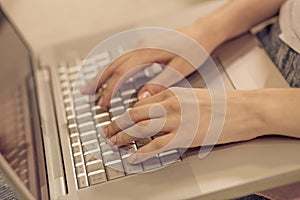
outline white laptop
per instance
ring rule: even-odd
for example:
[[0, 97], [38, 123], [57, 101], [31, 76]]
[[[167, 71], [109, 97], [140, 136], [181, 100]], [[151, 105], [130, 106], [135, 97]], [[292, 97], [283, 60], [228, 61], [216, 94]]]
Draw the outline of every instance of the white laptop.
[[[79, 64], [65, 64], [57, 66], [41, 66], [28, 45], [17, 29], [1, 9], [0, 18], [0, 26], [1, 98], [0, 165], [2, 173], [15, 190], [20, 199], [188, 199], [196, 198], [202, 199], [227, 199], [282, 185], [300, 180], [300, 162], [297, 155], [300, 149], [299, 141], [281, 137], [266, 137], [247, 142], [218, 146], [204, 159], [198, 158], [198, 149], [192, 149], [183, 154], [177, 149], [162, 153], [151, 159], [138, 165], [131, 165], [126, 161], [126, 157], [120, 149], [114, 149], [101, 140], [99, 128], [111, 120], [111, 112], [121, 113], [127, 109], [126, 105], [130, 105], [135, 102], [134, 97], [126, 103], [119, 99], [114, 100], [110, 107], [104, 109], [92, 104], [83, 96], [76, 97], [77, 93], [71, 92], [71, 87], [76, 76]], [[227, 89], [253, 89], [267, 87], [287, 87], [287, 84], [250, 33], [224, 45], [215, 52], [214, 57]], [[97, 68], [107, 64], [111, 59], [110, 54], [117, 52], [119, 45], [94, 56], [90, 60]], [[194, 87], [205, 87], [198, 74], [192, 74], [189, 78]], [[124, 148], [136, 149], [144, 145], [147, 141], [137, 141]], [[150, 78], [148, 73], [144, 73], [145, 79]], [[118, 103], [117, 110], [112, 105]], [[72, 104], [78, 105], [74, 110]]]

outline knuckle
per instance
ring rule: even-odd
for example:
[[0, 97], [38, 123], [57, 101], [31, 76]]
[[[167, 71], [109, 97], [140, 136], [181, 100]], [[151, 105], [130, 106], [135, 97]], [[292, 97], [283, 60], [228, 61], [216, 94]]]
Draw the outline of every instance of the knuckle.
[[136, 121], [139, 115], [139, 110], [135, 108], [133, 108], [129, 110], [129, 114], [131, 118], [134, 122]]
[[131, 110], [137, 107], [140, 107], [142, 105], [141, 101], [137, 101], [134, 105], [132, 109]]
[[169, 108], [167, 109], [171, 111], [169, 112], [175, 113], [173, 112], [178, 112], [180, 109], [180, 107], [178, 103], [176, 98], [172, 98], [165, 102], [167, 108]]
[[166, 89], [165, 91], [164, 89], [163, 95], [166, 99], [167, 98], [171, 96], [172, 96], [173, 93], [172, 92], [170, 89]]
[[118, 127], [115, 121], [114, 121], [107, 126], [111, 132], [114, 132], [119, 129], [116, 127]]
[[124, 133], [122, 132], [118, 134], [116, 134], [116, 144], [121, 145], [125, 143], [125, 140]]
[[164, 147], [165, 146], [163, 142], [163, 141], [158, 138], [155, 139], [151, 142], [154, 148], [156, 149], [160, 149]]

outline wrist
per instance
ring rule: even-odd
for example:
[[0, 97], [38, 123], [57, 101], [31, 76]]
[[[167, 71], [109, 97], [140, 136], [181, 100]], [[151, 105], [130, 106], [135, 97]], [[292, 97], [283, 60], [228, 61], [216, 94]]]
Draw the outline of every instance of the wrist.
[[274, 135], [274, 134], [287, 136], [291, 137], [295, 137], [300, 138], [300, 130], [298, 122], [300, 118], [300, 113], [298, 108], [300, 95], [299, 90], [294, 88], [292, 89], [283, 89], [277, 88], [279, 89], [265, 89], [259, 91], [261, 98], [261, 104], [262, 108], [261, 115], [263, 116], [265, 123], [264, 135]]
[[193, 39], [200, 45], [210, 54], [220, 45], [227, 40], [227, 34], [224, 34], [224, 29], [223, 31], [222, 22], [218, 21], [217, 17], [213, 15], [211, 16], [207, 15], [209, 16], [204, 16], [198, 19], [191, 24], [178, 29], [176, 30], [192, 38]]
[[191, 26], [193, 26], [196, 31], [195, 32], [195, 37], [197, 41], [198, 42], [209, 52], [207, 53], [212, 53], [216, 48], [229, 39], [230, 35], [228, 29], [225, 25], [223, 20], [221, 19], [216, 15], [208, 15], [200, 18], [193, 22]]
[[227, 97], [226, 118], [222, 136], [221, 139], [221, 143], [226, 143], [244, 141], [250, 140], [266, 134], [269, 123], [268, 119], [266, 115], [268, 112], [264, 105], [263, 96], [259, 90], [245, 91], [238, 91], [235, 90], [231, 91], [227, 91]]

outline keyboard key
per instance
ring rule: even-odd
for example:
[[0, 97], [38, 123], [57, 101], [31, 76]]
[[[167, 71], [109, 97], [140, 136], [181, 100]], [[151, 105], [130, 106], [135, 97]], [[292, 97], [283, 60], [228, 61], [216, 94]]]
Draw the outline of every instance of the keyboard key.
[[84, 142], [90, 141], [93, 140], [97, 140], [97, 132], [95, 130], [91, 130], [93, 131], [84, 132], [80, 134], [81, 141]]
[[101, 129], [104, 129], [102, 128], [106, 126], [111, 123], [109, 122], [111, 121], [107, 121], [105, 122], [96, 124], [96, 125], [98, 132], [100, 131], [104, 131]]
[[107, 108], [106, 107], [102, 107], [98, 105], [96, 105], [92, 107], [92, 111], [96, 111], [99, 112], [95, 114], [100, 114], [104, 112], [107, 112]]
[[86, 74], [92, 73], [96, 74], [95, 73], [97, 69], [94, 62], [89, 60], [88, 62], [84, 61], [83, 64], [82, 68], [81, 66], [81, 71], [82, 71]]
[[94, 160], [96, 161], [92, 161], [86, 164], [86, 168], [87, 172], [88, 173], [101, 170], [104, 170], [104, 166], [103, 165], [102, 160]]
[[142, 87], [145, 83], [147, 83], [150, 79], [145, 76], [143, 77], [139, 77], [135, 79], [135, 87], [138, 88]]
[[76, 120], [74, 116], [69, 116], [67, 117], [68, 125], [72, 124], [76, 124]]
[[[125, 84], [130, 83], [134, 84], [134, 78], [130, 77], [132, 78], [128, 78], [125, 82]], [[135, 88], [135, 85], [134, 86]]]
[[71, 91], [70, 90], [66, 90], [62, 92], [63, 97], [64, 99], [70, 97], [71, 95]]
[[66, 113], [66, 116], [73, 116], [74, 115], [74, 111], [72, 107], [69, 107], [65, 109]]
[[105, 107], [96, 106], [93, 108], [93, 112], [94, 110], [95, 115], [99, 115], [103, 113], [107, 113], [108, 109]]
[[70, 134], [77, 133], [78, 133], [78, 131], [77, 124], [74, 124], [77, 126], [73, 126], [69, 127], [69, 132]]
[[99, 148], [98, 140], [97, 139], [88, 141], [82, 143], [82, 146], [83, 152], [91, 151], [96, 149], [100, 149]]
[[145, 74], [148, 78], [152, 78], [153, 77], [159, 73], [163, 70], [162, 66], [159, 64], [156, 63], [152, 65], [144, 70]]
[[84, 158], [86, 163], [97, 160], [101, 160], [102, 158], [99, 150], [98, 152], [96, 152], [84, 155]]
[[84, 80], [89, 81], [94, 78], [95, 78], [96, 74], [94, 73], [89, 73], [91, 74], [87, 74], [84, 76]]
[[135, 79], [142, 78], [146, 77], [144, 70], [140, 70], [132, 77]]
[[74, 156], [74, 163], [75, 165], [79, 163], [83, 163], [83, 156], [81, 155], [76, 155], [78, 156]]
[[87, 99], [85, 98], [78, 98], [80, 99], [75, 99], [74, 102], [74, 107], [76, 108], [82, 106], [86, 105], [84, 104], [89, 104], [90, 102], [88, 98]]
[[111, 121], [115, 121], [118, 117], [121, 117], [119, 116], [121, 115], [112, 117], [111, 120]]
[[80, 132], [81, 133], [82, 133], [95, 130], [95, 126], [93, 122], [85, 122], [87, 123], [80, 124], [79, 123], [78, 128]]
[[75, 89], [80, 89], [86, 85], [84, 84], [86, 84], [84, 80], [75, 80], [77, 81], [73, 83], [75, 84], [70, 84], [71, 86], [71, 90], [72, 88]]
[[122, 106], [123, 105], [122, 98], [118, 97], [114, 97], [116, 98], [111, 99], [110, 103], [110, 107], [112, 108]]
[[111, 115], [115, 117], [120, 115], [124, 113], [125, 111], [125, 107], [123, 106], [118, 106], [120, 107], [115, 107], [110, 109], [109, 111], [111, 114]]
[[71, 132], [70, 137], [79, 137], [79, 133], [77, 132], [73, 133], [72, 134]]
[[121, 94], [123, 97], [122, 93], [123, 91], [134, 90], [135, 90], [135, 85], [131, 82], [123, 84], [119, 90], [121, 91]]
[[91, 112], [87, 112], [89, 113], [85, 113], [81, 115], [77, 116], [77, 122], [80, 124], [88, 122], [92, 122], [93, 121], [92, 114]]
[[75, 171], [76, 169], [76, 174], [80, 174], [85, 173], [84, 166], [83, 162], [82, 164], [81, 162], [80, 165], [76, 165]]
[[73, 106], [72, 101], [69, 99], [65, 99], [64, 104], [66, 109], [67, 108]]
[[75, 124], [69, 124], [68, 127], [70, 131], [72, 128], [77, 128], [77, 123], [73, 123]]
[[136, 153], [137, 148], [135, 144], [128, 144], [130, 145], [123, 146], [119, 148], [119, 149], [121, 156], [134, 153], [135, 151]]
[[129, 99], [125, 100], [124, 99], [124, 104], [126, 108], [130, 108], [134, 106], [134, 105], [138, 100], [138, 99], [134, 97], [134, 98]]
[[72, 148], [73, 154], [80, 153], [81, 151], [81, 147], [79, 143], [77, 143], [77, 144], [73, 146], [72, 144]]
[[121, 162], [120, 156], [118, 152], [110, 151], [106, 152], [105, 151], [102, 155], [103, 159], [103, 161], [105, 164], [106, 165], [112, 163]]
[[75, 110], [77, 114], [78, 115], [90, 112], [90, 105], [89, 104], [85, 104], [80, 106], [75, 106]]
[[74, 137], [70, 137], [71, 141], [71, 144], [79, 143], [80, 141], [79, 136], [72, 136]]
[[105, 122], [110, 121], [110, 118], [109, 113], [101, 113], [103, 114], [99, 114], [95, 116], [94, 117], [95, 123], [97, 124]]
[[83, 188], [88, 186], [87, 178], [85, 174], [82, 175], [77, 177], [78, 188]]
[[150, 158], [142, 163], [145, 171], [151, 170], [161, 167], [161, 165], [160, 161], [157, 157], [153, 157], [151, 158]]
[[72, 66], [68, 68], [68, 71], [69, 75], [72, 74], [76, 74], [78, 72], [79, 68], [79, 66]]
[[108, 61], [111, 59], [110, 56], [110, 55], [109, 51], [104, 51], [106, 52], [103, 52], [93, 56], [91, 59], [94, 59], [96, 62], [99, 61], [97, 62], [105, 60]]
[[100, 145], [100, 146], [102, 153], [109, 152], [110, 151], [117, 152], [118, 154], [118, 150], [117, 147], [111, 146], [105, 142], [102, 142]]
[[108, 179], [111, 180], [125, 176], [123, 169], [122, 163], [120, 162], [118, 163], [117, 163], [107, 166], [106, 169]]
[[126, 155], [122, 157], [123, 162], [124, 170], [127, 175], [141, 172], [143, 171], [142, 165], [140, 164], [130, 164], [127, 160], [127, 159], [130, 155], [131, 154], [126, 154]]
[[71, 83], [76, 81], [77, 78], [78, 80], [78, 78], [77, 74], [72, 74], [70, 75], [69, 76], [69, 80]]
[[59, 65], [58, 70], [59, 74], [66, 74], [68, 69], [65, 64], [60, 64], [60, 67]]
[[177, 150], [168, 150], [170, 151], [163, 152], [159, 154], [158, 155], [159, 158], [163, 166], [168, 165], [172, 163], [174, 163], [181, 160], [180, 157], [180, 156]]
[[[70, 101], [64, 101], [64, 104], [65, 108], [70, 107], [72, 106], [72, 102]], [[70, 99], [65, 99], [68, 100]]]
[[99, 171], [101, 170], [98, 171], [89, 173], [88, 176], [89, 184], [92, 185], [98, 184], [103, 182], [107, 181], [106, 175], [104, 170]]
[[137, 98], [137, 91], [135, 90], [131, 90], [123, 92], [122, 91], [122, 95], [121, 93], [123, 99], [125, 100], [133, 98]]

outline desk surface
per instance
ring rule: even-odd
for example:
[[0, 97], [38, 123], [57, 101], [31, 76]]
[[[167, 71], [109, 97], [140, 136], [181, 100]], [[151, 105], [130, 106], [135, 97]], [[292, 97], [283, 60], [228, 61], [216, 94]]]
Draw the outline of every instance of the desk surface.
[[[95, 0], [82, 1], [78, 0], [44, 0], [46, 1], [30, 0], [23, 1], [15, 0], [2, 0], [0, 1], [20, 29], [22, 33], [34, 49], [38, 49], [57, 44], [85, 36], [103, 32], [120, 27], [125, 27], [133, 26], [138, 23], [145, 22], [155, 18], [163, 18], [170, 15], [174, 15], [179, 11], [197, 5], [201, 2], [209, 4], [207, 0], [187, 0], [183, 1], [179, 0], [162, 0], [158, 1], [138, 0], [117, 1]], [[223, 2], [225, 0], [213, 0]]]

